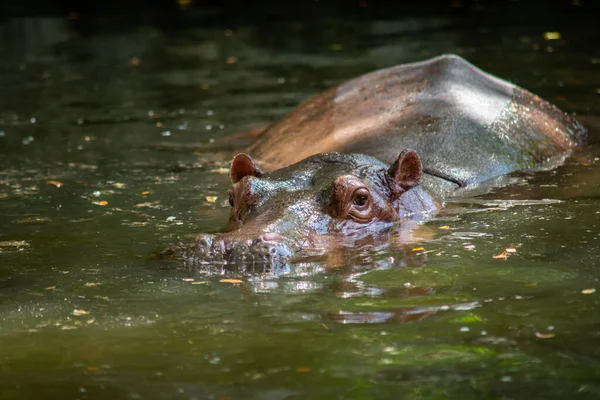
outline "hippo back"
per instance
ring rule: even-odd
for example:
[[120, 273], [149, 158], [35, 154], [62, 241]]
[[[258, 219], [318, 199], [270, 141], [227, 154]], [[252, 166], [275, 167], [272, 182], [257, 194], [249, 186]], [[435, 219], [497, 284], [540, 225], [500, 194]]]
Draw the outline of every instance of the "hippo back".
[[475, 184], [513, 171], [534, 168], [568, 153], [569, 149], [585, 140], [585, 131], [574, 119], [536, 95], [482, 71], [458, 56], [445, 55], [422, 62], [398, 66], [381, 70], [353, 79], [306, 100], [291, 112], [265, 130], [248, 152], [271, 168], [287, 166], [316, 153], [336, 151], [369, 154], [391, 165], [402, 148], [412, 148], [418, 152], [426, 169], [436, 171], [452, 180], [465, 184]]

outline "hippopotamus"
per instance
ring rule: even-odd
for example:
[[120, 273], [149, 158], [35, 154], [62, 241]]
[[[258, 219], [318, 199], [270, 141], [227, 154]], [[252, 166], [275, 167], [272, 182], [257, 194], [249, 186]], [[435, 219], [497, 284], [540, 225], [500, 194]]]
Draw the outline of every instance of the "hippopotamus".
[[509, 173], [560, 164], [573, 148], [585, 143], [586, 131], [576, 120], [536, 95], [483, 71], [456, 55], [443, 55], [425, 61], [382, 69], [348, 81], [306, 100], [296, 108], [264, 130], [250, 147], [233, 158], [230, 173], [230, 231], [219, 235], [199, 235], [194, 244], [177, 246], [169, 250], [190, 262], [243, 262], [279, 264], [301, 254], [325, 252], [334, 245], [354, 246], [359, 243], [387, 240], [432, 217], [457, 188], [474, 187]]

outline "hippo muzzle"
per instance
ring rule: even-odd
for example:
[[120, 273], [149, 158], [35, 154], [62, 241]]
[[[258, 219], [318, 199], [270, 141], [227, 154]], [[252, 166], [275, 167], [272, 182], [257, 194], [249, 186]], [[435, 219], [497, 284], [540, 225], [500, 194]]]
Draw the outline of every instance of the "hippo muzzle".
[[259, 238], [247, 239], [237, 238], [220, 235], [203, 234], [197, 237], [194, 244], [190, 246], [181, 246], [179, 254], [186, 264], [194, 266], [208, 265], [224, 267], [234, 265], [242, 266], [246, 269], [256, 270], [261, 269], [265, 272], [284, 273], [292, 257], [298, 251], [284, 242], [282, 237], [276, 234], [263, 234]]

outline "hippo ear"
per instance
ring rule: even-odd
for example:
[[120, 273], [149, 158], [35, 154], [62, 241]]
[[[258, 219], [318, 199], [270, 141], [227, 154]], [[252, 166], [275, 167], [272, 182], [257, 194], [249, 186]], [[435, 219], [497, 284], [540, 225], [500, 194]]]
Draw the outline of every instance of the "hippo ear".
[[232, 162], [230, 173], [232, 182], [234, 184], [236, 183], [246, 176], [252, 176], [261, 177], [263, 173], [260, 168], [256, 165], [254, 161], [248, 154], [240, 153], [235, 156]]
[[404, 149], [399, 155], [394, 164], [392, 164], [388, 170], [389, 175], [393, 178], [394, 182], [398, 185], [405, 191], [417, 185], [422, 175], [422, 163], [416, 151], [409, 149]]

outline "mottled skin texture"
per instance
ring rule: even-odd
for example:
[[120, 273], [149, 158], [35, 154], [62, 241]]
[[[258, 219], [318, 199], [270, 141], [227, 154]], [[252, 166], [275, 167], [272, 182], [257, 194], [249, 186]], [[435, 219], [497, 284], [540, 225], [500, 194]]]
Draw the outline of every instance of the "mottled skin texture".
[[191, 262], [236, 261], [266, 263], [286, 259], [298, 252], [325, 251], [333, 242], [373, 240], [404, 229], [436, 212], [446, 196], [458, 187], [474, 185], [513, 171], [530, 169], [560, 163], [572, 148], [585, 140], [585, 130], [573, 119], [552, 105], [525, 90], [483, 72], [458, 56], [441, 56], [423, 62], [399, 66], [374, 72], [349, 81], [306, 100], [291, 112], [265, 130], [247, 152], [234, 157], [231, 169], [231, 232], [218, 236], [201, 235], [193, 246], [178, 247], [175, 251]]

